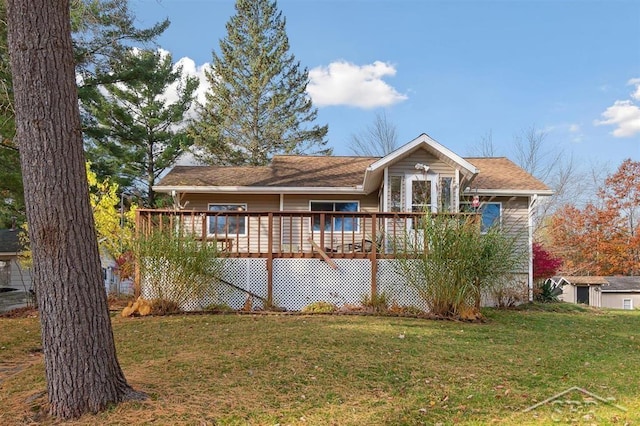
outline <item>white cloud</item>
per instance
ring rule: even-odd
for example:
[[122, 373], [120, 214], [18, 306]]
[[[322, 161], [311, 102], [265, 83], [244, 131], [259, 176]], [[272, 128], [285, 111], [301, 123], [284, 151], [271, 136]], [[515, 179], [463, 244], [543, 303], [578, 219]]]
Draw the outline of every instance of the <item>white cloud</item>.
[[[604, 119], [594, 121], [594, 125], [612, 125], [617, 126], [612, 133], [614, 137], [630, 137], [640, 133], [640, 108], [631, 100], [617, 100], [601, 114]], [[636, 100], [640, 100], [640, 77], [629, 80], [627, 84], [635, 86], [631, 98]]]
[[[204, 73], [210, 69], [210, 64], [207, 63], [197, 66], [191, 58], [183, 57], [174, 64], [174, 69], [181, 66], [183, 79], [194, 76], [197, 77], [200, 83], [195, 93], [195, 98], [198, 103], [204, 103], [205, 99], [205, 94], [209, 88], [209, 84]], [[177, 93], [178, 81], [168, 87], [163, 96], [167, 103], [171, 103], [175, 102], [179, 99]], [[195, 113], [195, 102], [193, 103], [187, 115], [193, 117]], [[184, 80], [180, 83], [184, 84]]]
[[640, 100], [640, 78], [633, 78], [635, 79], [630, 79], [627, 84], [635, 86], [635, 90], [631, 95], [632, 98], [636, 100]]
[[407, 96], [400, 93], [381, 79], [386, 76], [392, 76], [396, 75], [396, 69], [390, 64], [379, 61], [366, 65], [359, 66], [345, 61], [338, 61], [330, 64], [326, 67], [317, 67], [310, 70], [309, 75], [310, 81], [306, 89], [315, 106], [343, 105], [364, 108], [371, 108], [387, 106], [406, 100]]
[[576, 133], [580, 132], [581, 128], [579, 124], [575, 124], [575, 123], [569, 125], [569, 132], [572, 133]]

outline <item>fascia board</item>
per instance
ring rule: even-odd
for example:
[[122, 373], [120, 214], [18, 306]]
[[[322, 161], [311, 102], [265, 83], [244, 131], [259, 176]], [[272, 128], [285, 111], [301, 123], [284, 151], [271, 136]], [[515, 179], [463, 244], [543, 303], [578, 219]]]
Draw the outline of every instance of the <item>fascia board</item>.
[[478, 169], [466, 160], [461, 157], [439, 143], [426, 134], [423, 133], [415, 139], [394, 151], [370, 165], [367, 169], [367, 171], [373, 171], [387, 166], [395, 161], [423, 144], [432, 148], [452, 160], [462, 168], [467, 170], [470, 174], [474, 175], [478, 173]]
[[552, 190], [534, 190], [512, 189], [474, 189], [472, 190], [463, 192], [464, 195], [475, 195], [498, 196], [531, 196], [535, 195], [542, 196], [552, 196], [555, 192]]
[[153, 190], [157, 192], [170, 193], [174, 191], [182, 193], [230, 193], [253, 194], [364, 194], [364, 190], [361, 186], [353, 187], [254, 187], [232, 186], [154, 186]]

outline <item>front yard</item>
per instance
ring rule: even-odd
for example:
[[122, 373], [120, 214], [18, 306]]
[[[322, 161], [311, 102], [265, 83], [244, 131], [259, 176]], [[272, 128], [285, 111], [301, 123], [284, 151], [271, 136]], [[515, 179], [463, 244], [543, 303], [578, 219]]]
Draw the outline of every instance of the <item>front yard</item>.
[[[640, 383], [637, 379], [637, 367], [640, 363], [640, 312], [600, 311], [560, 304], [560, 313], [541, 310], [485, 310], [486, 324], [389, 317], [305, 315], [180, 315], [164, 317], [112, 318], [120, 362], [131, 385], [151, 396], [147, 401], [123, 404], [95, 416], [86, 416], [71, 424], [188, 424], [313, 425], [490, 424], [626, 424], [640, 421]], [[55, 424], [53, 420], [43, 415], [45, 384], [37, 318], [0, 319], [0, 424]], [[613, 400], [609, 405], [575, 391], [528, 412], [522, 410], [574, 386]]]

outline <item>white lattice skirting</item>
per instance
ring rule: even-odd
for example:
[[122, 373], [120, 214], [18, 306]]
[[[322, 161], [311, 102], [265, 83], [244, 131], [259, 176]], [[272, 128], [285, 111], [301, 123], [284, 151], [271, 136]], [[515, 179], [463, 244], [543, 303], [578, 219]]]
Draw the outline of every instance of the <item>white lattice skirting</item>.
[[[324, 261], [317, 259], [274, 259], [272, 295], [274, 306], [291, 311], [298, 311], [312, 303], [322, 301], [332, 303], [339, 307], [346, 305], [360, 305], [364, 297], [371, 295], [371, 263], [369, 259], [334, 259], [338, 269], [333, 269]], [[267, 259], [225, 259], [220, 277], [225, 282], [213, 282], [197, 295], [191, 294], [173, 297], [172, 281], [175, 273], [168, 265], [158, 262], [154, 269], [154, 273], [141, 277], [141, 293], [144, 298], [151, 299], [162, 297], [177, 301], [181, 309], [188, 311], [203, 310], [213, 305], [225, 305], [234, 309], [240, 309], [246, 306], [248, 295], [252, 294], [267, 299]], [[398, 272], [395, 259], [378, 260], [376, 280], [378, 294], [385, 293], [389, 302], [401, 306], [415, 307], [425, 311], [426, 306], [415, 290], [406, 284], [404, 279]], [[252, 297], [251, 309], [263, 308], [263, 304], [259, 298]]]

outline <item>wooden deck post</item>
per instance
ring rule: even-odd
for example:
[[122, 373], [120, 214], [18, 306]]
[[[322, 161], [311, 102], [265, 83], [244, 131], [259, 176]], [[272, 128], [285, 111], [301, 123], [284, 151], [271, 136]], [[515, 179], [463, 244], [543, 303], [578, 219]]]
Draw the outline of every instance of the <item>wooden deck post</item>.
[[371, 300], [375, 300], [377, 293], [377, 271], [378, 267], [377, 252], [377, 245], [378, 241], [377, 234], [377, 220], [376, 215], [374, 212], [372, 215], [372, 248], [369, 255], [371, 263]]
[[267, 302], [271, 307], [273, 304], [273, 242], [273, 213], [269, 211], [268, 216], [268, 239], [267, 262]]
[[[135, 256], [134, 277], [134, 297], [137, 299], [141, 294], [141, 284], [140, 267], [139, 262], [142, 260], [137, 256]], [[135, 238], [137, 241], [140, 237], [141, 220], [141, 216], [140, 212], [137, 208], [135, 211]]]

